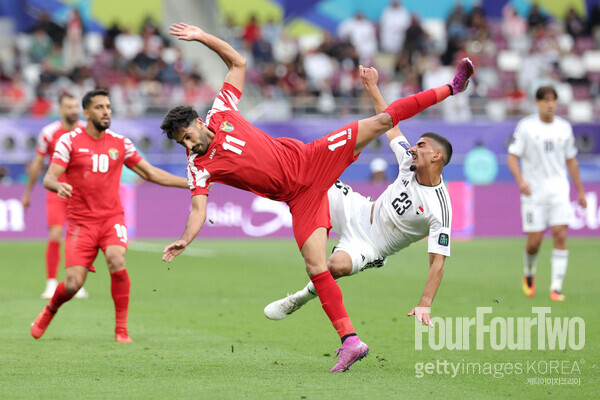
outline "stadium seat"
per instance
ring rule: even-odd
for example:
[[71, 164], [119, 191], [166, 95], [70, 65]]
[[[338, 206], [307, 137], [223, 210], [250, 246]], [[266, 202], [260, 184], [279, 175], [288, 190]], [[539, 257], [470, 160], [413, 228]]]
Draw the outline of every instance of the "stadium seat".
[[523, 60], [521, 56], [517, 51], [507, 50], [502, 50], [498, 52], [498, 57], [497, 61], [498, 67], [501, 71], [507, 71], [516, 72], [520, 70], [523, 64]]
[[572, 122], [592, 122], [594, 118], [593, 107], [591, 101], [572, 101], [568, 107], [568, 119]]
[[568, 54], [560, 58], [559, 65], [560, 70], [562, 75], [568, 79], [581, 79], [585, 77], [585, 73], [586, 71], [581, 57], [577, 55], [573, 54]]
[[95, 32], [90, 32], [85, 35], [84, 40], [84, 47], [87, 53], [92, 56], [99, 54], [103, 49], [104, 47], [102, 34]]
[[589, 72], [600, 72], [600, 50], [595, 50], [591, 51], [588, 51], [583, 54], [582, 59], [585, 70]]
[[585, 84], [577, 84], [572, 86], [573, 98], [575, 100], [589, 100], [591, 97], [590, 89], [589, 85]]

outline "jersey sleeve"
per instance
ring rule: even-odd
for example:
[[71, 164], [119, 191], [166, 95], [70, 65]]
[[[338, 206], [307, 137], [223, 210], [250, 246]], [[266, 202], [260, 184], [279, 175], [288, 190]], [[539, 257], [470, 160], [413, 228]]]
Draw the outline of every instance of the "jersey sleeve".
[[447, 227], [438, 220], [437, 220], [431, 225], [430, 229], [428, 241], [428, 253], [431, 253], [443, 255], [449, 258], [451, 253], [450, 246], [451, 230], [449, 226]]
[[412, 163], [412, 154], [409, 150], [411, 147], [407, 140], [404, 136], [399, 136], [390, 141], [390, 146], [392, 150], [396, 156], [399, 166], [399, 170], [408, 169]]
[[206, 122], [205, 120], [206, 125], [209, 125], [211, 117], [215, 114], [220, 112], [227, 111], [232, 111], [239, 112], [237, 107], [239, 103], [242, 93], [239, 89], [228, 83], [224, 83], [218, 95], [214, 101], [212, 106], [207, 115]]
[[62, 166], [66, 168], [70, 161], [72, 149], [72, 135], [67, 133], [67, 134], [62, 135], [55, 145], [55, 149], [52, 157], [51, 162]]
[[570, 125], [567, 121], [568, 137], [565, 146], [565, 158], [568, 159], [572, 159], [576, 157], [577, 155], [577, 149], [575, 143], [575, 141], [571, 124]]
[[49, 131], [47, 127], [45, 127], [41, 132], [39, 136], [37, 141], [36, 152], [38, 154], [44, 156], [48, 155], [49, 147], [52, 140], [52, 135]]
[[520, 157], [523, 155], [526, 147], [526, 133], [523, 120], [517, 124], [514, 133], [508, 148], [508, 153]]
[[141, 155], [137, 151], [134, 145], [129, 138], [124, 138], [124, 145], [125, 151], [124, 164], [129, 168], [131, 168], [138, 164], [142, 159]]
[[188, 184], [192, 193], [192, 196], [199, 195], [208, 195], [208, 186], [210, 182], [210, 173], [206, 169], [198, 167], [195, 162], [197, 154], [193, 154], [188, 157]]

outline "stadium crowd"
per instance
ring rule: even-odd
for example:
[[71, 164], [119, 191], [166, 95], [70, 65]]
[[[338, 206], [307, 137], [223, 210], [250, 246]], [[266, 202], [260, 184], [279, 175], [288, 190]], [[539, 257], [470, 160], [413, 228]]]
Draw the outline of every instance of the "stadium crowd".
[[[499, 117], [524, 115], [532, 111], [532, 94], [538, 85], [552, 83], [557, 87], [561, 104], [557, 113], [565, 115], [570, 100], [583, 100], [591, 111], [600, 107], [593, 99], [600, 89], [600, 7], [597, 3], [586, 19], [571, 8], [562, 21], [546, 16], [535, 4], [527, 17], [521, 16], [507, 3], [501, 20], [487, 18], [482, 8], [477, 5], [467, 11], [458, 1], [446, 20], [421, 20], [418, 15], [410, 14], [400, 2], [394, 1], [382, 12], [378, 21], [371, 21], [359, 13], [339, 24], [336, 33], [324, 31], [322, 35], [296, 38], [289, 36], [278, 21], [270, 20], [261, 23], [253, 16], [244, 26], [236, 25], [231, 17], [226, 17], [220, 35], [248, 59], [248, 93], [261, 99], [274, 99], [287, 104], [295, 115], [308, 113], [329, 114], [357, 113], [370, 104], [357, 74], [359, 64], [374, 65], [379, 69], [381, 86], [386, 99], [394, 99], [436, 86], [447, 79], [456, 61], [468, 55], [479, 67], [470, 91], [471, 107], [458, 107], [440, 111], [448, 118], [469, 120], [472, 113], [495, 117], [499, 106], [504, 110]], [[110, 89], [116, 115], [127, 116], [162, 114], [171, 106], [182, 103], [197, 105], [201, 109], [209, 106], [216, 93], [203, 77], [200, 66], [184, 60], [180, 50], [151, 19], [146, 19], [139, 31], [113, 24], [102, 34], [87, 31], [77, 9], [73, 9], [66, 23], [61, 26], [45, 13], [28, 33], [15, 35], [12, 57], [4, 57], [0, 74], [1, 90], [0, 113], [43, 115], [52, 113], [57, 93], [67, 90], [78, 97], [95, 86]], [[492, 101], [495, 107], [485, 107]]]

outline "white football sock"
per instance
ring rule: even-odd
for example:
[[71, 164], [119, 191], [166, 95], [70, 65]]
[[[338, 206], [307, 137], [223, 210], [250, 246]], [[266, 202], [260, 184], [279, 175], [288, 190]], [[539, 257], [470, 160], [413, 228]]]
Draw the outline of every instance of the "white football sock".
[[536, 265], [538, 254], [531, 255], [529, 254], [525, 251], [523, 256], [524, 270], [524, 275], [527, 276], [535, 276], [536, 272]]
[[293, 295], [296, 300], [299, 304], [304, 304], [313, 299], [317, 297], [318, 297], [317, 294], [316, 289], [314, 285], [311, 280], [311, 282], [309, 282], [305, 288], [297, 292]]
[[553, 249], [552, 254], [551, 260], [552, 272], [552, 281], [550, 291], [556, 291], [561, 292], [564, 278], [565, 277], [568, 264], [568, 250], [563, 250]]

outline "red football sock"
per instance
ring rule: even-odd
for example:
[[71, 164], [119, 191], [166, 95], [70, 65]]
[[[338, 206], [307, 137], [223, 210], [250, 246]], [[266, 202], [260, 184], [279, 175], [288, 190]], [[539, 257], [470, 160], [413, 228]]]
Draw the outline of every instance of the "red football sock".
[[57, 279], [57, 274], [58, 267], [60, 260], [60, 251], [61, 243], [56, 241], [49, 240], [47, 244], [46, 255], [46, 267], [47, 279]]
[[429, 107], [436, 104], [451, 95], [451, 90], [448, 85], [444, 85], [437, 88], [431, 89], [403, 98], [393, 101], [384, 111], [392, 116], [394, 126], [398, 124], [399, 121], [409, 118]]
[[329, 271], [325, 271], [310, 278], [315, 287], [324, 310], [341, 338], [355, 332], [350, 319], [343, 304], [342, 293], [339, 287]]
[[51, 312], [56, 312], [60, 306], [64, 303], [68, 301], [73, 297], [75, 293], [71, 294], [65, 289], [64, 281], [61, 281], [57, 286], [53, 296], [50, 301], [48, 305]]
[[111, 292], [115, 307], [115, 317], [116, 321], [115, 330], [123, 329], [127, 329], [128, 309], [130, 290], [130, 280], [127, 269], [124, 269], [110, 274], [111, 276]]

